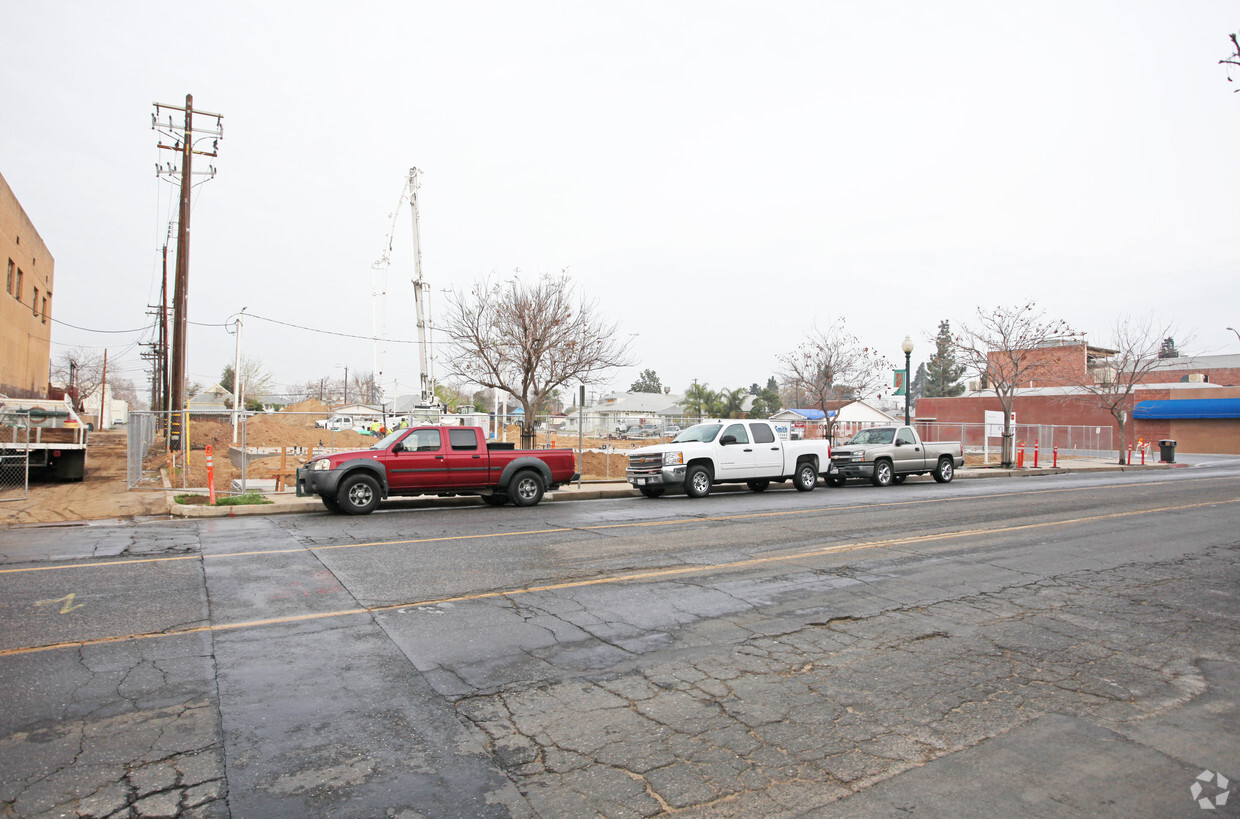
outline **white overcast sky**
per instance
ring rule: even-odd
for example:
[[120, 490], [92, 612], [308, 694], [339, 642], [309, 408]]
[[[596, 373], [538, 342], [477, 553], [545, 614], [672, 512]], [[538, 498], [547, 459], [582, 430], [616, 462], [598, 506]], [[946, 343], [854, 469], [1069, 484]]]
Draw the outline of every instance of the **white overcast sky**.
[[[327, 330], [370, 336], [375, 306], [373, 273], [408, 169], [419, 166], [423, 268], [439, 312], [446, 289], [467, 287], [481, 276], [569, 271], [577, 287], [632, 336], [639, 366], [614, 373], [610, 385], [623, 390], [647, 367], [678, 392], [696, 379], [716, 388], [762, 383], [814, 325], [842, 315], [850, 330], [897, 362], [906, 333], [915, 340], [914, 366], [928, 355], [940, 319], [967, 324], [980, 308], [1035, 301], [1103, 345], [1117, 316], [1152, 316], [1197, 339], [1188, 353], [1237, 353], [1240, 320], [1240, 98], [1221, 64], [1240, 21], [1237, 2], [755, 2], [113, 3], [0, 1], [0, 168], [55, 258], [54, 318], [92, 330], [138, 329], [158, 296], [159, 256], [176, 192], [153, 172], [172, 152], [156, 150], [152, 102], [184, 104], [225, 115], [217, 178], [197, 188], [192, 221], [190, 321], [220, 325], [238, 311]], [[284, 384], [373, 369], [374, 345], [248, 319], [243, 346]], [[386, 302], [388, 336], [415, 339], [408, 207], [399, 216]], [[75, 345], [108, 347], [121, 372], [146, 385], [138, 333], [91, 333], [56, 323], [52, 357]], [[223, 327], [194, 325], [190, 331], [189, 380], [212, 384], [233, 358], [233, 338]], [[415, 392], [419, 370], [414, 346], [388, 343], [383, 365], [390, 391]]]

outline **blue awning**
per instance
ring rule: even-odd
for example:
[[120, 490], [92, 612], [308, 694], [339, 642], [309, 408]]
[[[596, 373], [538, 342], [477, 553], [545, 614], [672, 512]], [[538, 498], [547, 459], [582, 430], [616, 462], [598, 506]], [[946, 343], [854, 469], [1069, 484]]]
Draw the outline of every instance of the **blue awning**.
[[1133, 414], [1133, 418], [1147, 420], [1204, 419], [1240, 419], [1240, 398], [1220, 398], [1212, 399], [1159, 400], [1143, 401], [1136, 404]]

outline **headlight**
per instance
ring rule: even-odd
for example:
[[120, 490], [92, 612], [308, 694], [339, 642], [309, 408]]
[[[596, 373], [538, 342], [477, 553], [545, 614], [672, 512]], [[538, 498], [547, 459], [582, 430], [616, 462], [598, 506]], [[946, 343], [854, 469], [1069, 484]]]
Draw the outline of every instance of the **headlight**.
[[683, 452], [678, 451], [674, 452], [663, 452], [663, 465], [668, 466], [681, 465], [684, 463], [683, 458]]
[[329, 470], [333, 467], [329, 458], [321, 458], [313, 461], [309, 466], [310, 469], [314, 471], [322, 471]]

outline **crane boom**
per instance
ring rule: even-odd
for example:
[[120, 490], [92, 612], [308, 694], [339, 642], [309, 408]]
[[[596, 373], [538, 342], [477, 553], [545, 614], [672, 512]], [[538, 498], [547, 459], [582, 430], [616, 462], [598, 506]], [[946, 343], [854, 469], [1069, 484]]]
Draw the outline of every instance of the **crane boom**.
[[413, 280], [419, 349], [420, 371], [421, 402], [425, 407], [435, 403], [433, 376], [429, 363], [426, 313], [429, 308], [424, 304], [430, 287], [423, 279], [420, 237], [418, 195], [420, 170], [415, 167], [410, 169], [408, 182], [409, 198], [412, 216], [414, 263], [414, 276]]

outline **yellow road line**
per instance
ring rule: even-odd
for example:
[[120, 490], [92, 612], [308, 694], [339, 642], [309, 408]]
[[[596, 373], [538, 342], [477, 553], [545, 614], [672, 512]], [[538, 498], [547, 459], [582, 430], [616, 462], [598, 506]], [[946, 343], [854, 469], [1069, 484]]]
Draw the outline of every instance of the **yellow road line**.
[[356, 615], [370, 614], [407, 608], [466, 602], [535, 593], [713, 572], [719, 572], [808, 559], [855, 551], [894, 547], [950, 539], [996, 535], [1064, 525], [1090, 523], [1105, 520], [1239, 503], [1240, 498], [1099, 515], [1066, 520], [967, 530], [819, 547], [790, 554], [764, 556], [716, 564], [685, 566], [504, 590], [315, 613], [116, 636], [0, 650], [0, 657], [27, 654], [65, 648], [77, 648], [126, 641], [217, 632]]
[[[107, 561], [99, 561], [42, 566], [0, 569], [0, 575], [76, 569], [88, 569], [151, 563], [191, 561], [374, 547], [491, 539], [565, 533], [577, 531], [601, 531], [615, 529], [676, 526], [686, 524], [783, 517], [865, 509], [875, 509], [961, 501], [1074, 492], [1080, 489], [1050, 489], [976, 496], [966, 496], [814, 508], [703, 517], [694, 517], [657, 521], [649, 521], [552, 528], [535, 530], [447, 536], [425, 538], [298, 547], [214, 554], [199, 554]], [[1194, 478], [1177, 481], [1162, 481], [1138, 484], [1143, 487], [1173, 484], [1182, 485], [1185, 481], [1220, 480], [1216, 478]], [[1095, 487], [1099, 489], [1131, 488], [1133, 483]]]

